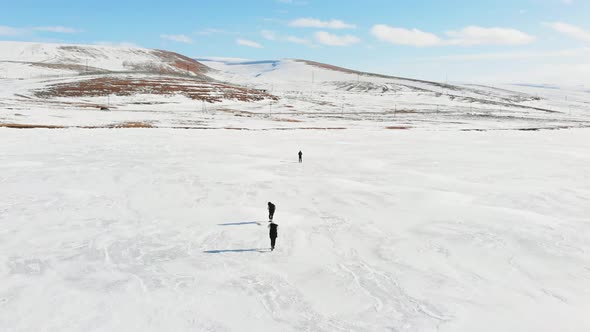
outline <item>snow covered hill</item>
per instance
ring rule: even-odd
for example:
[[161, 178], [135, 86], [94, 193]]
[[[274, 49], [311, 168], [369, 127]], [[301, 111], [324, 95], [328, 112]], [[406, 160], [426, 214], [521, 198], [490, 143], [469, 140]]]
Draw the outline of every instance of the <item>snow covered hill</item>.
[[[202, 102], [214, 103], [226, 100], [241, 102], [249, 102], [275, 99], [271, 95], [237, 86], [216, 82], [208, 76], [209, 68], [195, 60], [173, 52], [140, 48], [85, 45], [72, 45], [13, 42], [0, 42], [0, 107], [21, 110], [21, 115], [4, 115], [5, 122], [20, 123], [24, 120], [31, 124], [39, 120], [38, 116], [28, 120], [25, 112], [43, 110], [47, 111], [117, 109], [121, 107], [137, 107], [137, 105], [168, 105], [180, 102], [201, 107]], [[86, 114], [86, 124], [94, 124], [93, 119]], [[75, 124], [77, 120], [73, 119], [69, 124]]]
[[158, 50], [138, 48], [108, 46], [48, 44], [0, 41], [0, 77], [7, 78], [43, 78], [76, 74], [105, 73], [133, 73], [140, 72], [160, 74], [178, 74], [202, 77], [207, 71], [207, 67], [192, 59], [173, 52]]
[[198, 59], [204, 64], [218, 71], [209, 74], [216, 79], [266, 90], [280, 97], [283, 103], [274, 108], [299, 112], [341, 114], [356, 120], [378, 117], [381, 121], [393, 121], [396, 115], [408, 121], [401, 121], [407, 125], [414, 125], [418, 122], [438, 122], [442, 119], [466, 122], [485, 122], [487, 126], [498, 124], [509, 127], [515, 124], [521, 125], [525, 122], [546, 123], [551, 127], [573, 125], [578, 121], [587, 122], [589, 118], [590, 95], [584, 89], [553, 89], [549, 91], [543, 87], [512, 85], [486, 86], [471, 84], [452, 84], [433, 82], [362, 72], [306, 60], [241, 61], [217, 59]]
[[[0, 42], [0, 108], [12, 111], [0, 113], [0, 122], [6, 125], [80, 126], [85, 127], [115, 126], [119, 123], [140, 122], [153, 127], [270, 129], [379, 127], [396, 128], [436, 127], [461, 130], [569, 128], [590, 126], [590, 95], [587, 91], [572, 89], [552, 89], [530, 86], [488, 86], [431, 82], [363, 72], [305, 60], [246, 61], [237, 59], [202, 59], [198, 61], [173, 52], [127, 47]], [[116, 114], [97, 113], [102, 109], [117, 110]]]

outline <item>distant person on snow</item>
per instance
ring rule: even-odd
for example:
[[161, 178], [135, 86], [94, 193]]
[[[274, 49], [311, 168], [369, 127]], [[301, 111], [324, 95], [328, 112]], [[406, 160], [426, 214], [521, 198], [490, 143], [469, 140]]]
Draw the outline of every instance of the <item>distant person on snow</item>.
[[276, 208], [277, 207], [273, 204], [274, 203], [268, 202], [269, 220], [271, 222], [272, 222], [273, 218]]
[[278, 225], [275, 223], [271, 221], [271, 222], [268, 227], [269, 227], [269, 234], [271, 242], [271, 251], [274, 251], [276, 240], [276, 239], [278, 236]]
[[302, 163], [302, 158], [303, 154], [302, 151], [299, 151], [298, 155], [299, 157], [299, 163]]

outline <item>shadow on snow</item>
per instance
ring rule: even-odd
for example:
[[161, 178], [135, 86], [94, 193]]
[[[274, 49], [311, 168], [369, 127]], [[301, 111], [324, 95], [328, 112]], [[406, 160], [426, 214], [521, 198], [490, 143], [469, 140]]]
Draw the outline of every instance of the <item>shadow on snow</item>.
[[227, 223], [217, 224], [220, 226], [235, 226], [252, 225], [260, 225], [261, 223], [262, 222], [258, 222], [252, 221], [254, 222], [243, 222]]
[[267, 248], [268, 249], [241, 249], [221, 250], [214, 250], [204, 251], [204, 253], [211, 254], [233, 253], [244, 253], [251, 252], [266, 253], [271, 252], [271, 250]]

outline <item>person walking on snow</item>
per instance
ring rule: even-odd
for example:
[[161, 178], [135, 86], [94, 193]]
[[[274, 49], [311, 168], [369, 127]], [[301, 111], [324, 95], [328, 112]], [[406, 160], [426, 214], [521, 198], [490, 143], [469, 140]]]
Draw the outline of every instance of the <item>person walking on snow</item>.
[[268, 202], [269, 220], [271, 222], [272, 222], [273, 218], [276, 208], [277, 207], [273, 204], [274, 203]]
[[271, 242], [271, 251], [274, 251], [276, 240], [276, 239], [278, 236], [278, 225], [272, 221], [271, 222], [268, 227], [269, 227], [269, 235]]
[[299, 151], [298, 155], [299, 157], [299, 163], [302, 163], [302, 155], [303, 155], [302, 151]]

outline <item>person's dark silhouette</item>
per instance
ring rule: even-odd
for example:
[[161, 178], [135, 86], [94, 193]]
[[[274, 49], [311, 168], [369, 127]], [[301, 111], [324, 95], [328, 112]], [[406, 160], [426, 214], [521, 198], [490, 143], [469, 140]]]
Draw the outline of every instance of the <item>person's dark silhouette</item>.
[[269, 219], [269, 221], [272, 221], [273, 219], [274, 214], [276, 209], [276, 207], [273, 203], [269, 202], [268, 203]]
[[302, 158], [303, 154], [302, 151], [299, 151], [298, 155], [299, 157], [299, 163], [302, 163]]
[[269, 227], [269, 235], [271, 242], [271, 251], [274, 251], [275, 246], [276, 242], [276, 238], [278, 237], [278, 225], [275, 223], [271, 221], [271, 222], [268, 227]]

